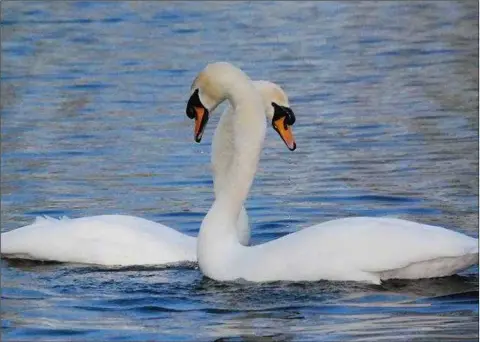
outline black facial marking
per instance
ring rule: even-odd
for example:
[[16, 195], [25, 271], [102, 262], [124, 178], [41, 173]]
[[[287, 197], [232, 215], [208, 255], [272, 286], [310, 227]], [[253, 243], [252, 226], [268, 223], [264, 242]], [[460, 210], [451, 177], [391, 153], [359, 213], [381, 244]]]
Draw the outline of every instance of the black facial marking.
[[[272, 124], [279, 119], [285, 117], [284, 124], [287, 125], [292, 125], [294, 124], [296, 119], [294, 114], [292, 110], [288, 107], [280, 106], [273, 102], [271, 103], [274, 109], [274, 115], [272, 120]], [[287, 128], [286, 126], [285, 129]]]
[[194, 107], [200, 107], [205, 108], [201, 102], [199, 96], [199, 89], [197, 88], [191, 96], [187, 104], [186, 110], [186, 114], [190, 119], [194, 119], [195, 117], [195, 111]]

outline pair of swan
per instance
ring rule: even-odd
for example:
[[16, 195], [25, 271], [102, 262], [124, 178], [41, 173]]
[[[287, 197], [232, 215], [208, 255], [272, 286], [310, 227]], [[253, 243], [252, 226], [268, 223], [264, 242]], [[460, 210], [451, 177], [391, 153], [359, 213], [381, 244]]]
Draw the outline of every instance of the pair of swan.
[[[210, 63], [194, 80], [186, 110], [188, 117], [195, 119], [194, 138], [199, 143], [210, 114], [221, 102], [228, 101], [231, 107], [230, 115], [222, 117], [215, 133], [214, 144], [219, 140], [228, 141], [227, 156], [222, 158], [221, 145], [214, 145], [212, 158], [215, 184], [215, 200], [201, 224], [198, 238], [187, 237], [165, 226], [138, 218], [119, 216], [106, 216], [51, 222], [45, 218], [32, 225], [2, 235], [2, 253], [22, 254], [22, 248], [5, 249], [5, 245], [28, 246], [23, 251], [40, 252], [35, 246], [47, 239], [41, 227], [50, 227], [52, 233], [48, 237], [55, 241], [48, 252], [52, 255], [59, 250], [52, 260], [62, 260], [61, 255], [69, 255], [85, 241], [92, 240], [95, 252], [102, 254], [106, 247], [109, 255], [90, 255], [85, 261], [106, 264], [120, 261], [124, 264], [164, 263], [154, 259], [162, 248], [188, 261], [197, 260], [201, 271], [208, 277], [222, 281], [242, 279], [255, 282], [278, 281], [312, 281], [321, 280], [356, 281], [378, 284], [383, 280], [394, 278], [412, 279], [448, 276], [478, 263], [478, 239], [443, 228], [399, 219], [359, 217], [334, 220], [306, 228], [269, 242], [254, 246], [246, 246], [249, 235], [248, 222], [244, 205], [255, 175], [266, 131], [265, 111], [273, 111], [272, 125], [290, 149], [296, 148], [291, 129], [295, 117], [289, 109], [272, 103], [265, 104], [253, 81], [242, 71], [228, 63]], [[77, 235], [67, 247], [62, 246], [61, 230], [77, 226], [81, 228], [70, 230]], [[122, 236], [121, 241], [105, 247], [104, 242], [111, 238], [115, 240], [115, 235]], [[219, 133], [218, 129], [224, 125], [229, 126]]]
[[[237, 237], [236, 223], [253, 181], [259, 160], [266, 131], [262, 100], [249, 78], [244, 72], [229, 63], [210, 63], [194, 80], [186, 111], [188, 116], [195, 119], [195, 141], [200, 140], [210, 112], [224, 101], [228, 101], [234, 112], [232, 118], [233, 152], [224, 183], [216, 193], [215, 200], [202, 222], [197, 240], [197, 258], [200, 269], [208, 277], [222, 281], [241, 279], [256, 282], [279, 281], [313, 281], [317, 280], [356, 281], [378, 284], [383, 280], [394, 278], [412, 279], [448, 276], [478, 263], [478, 240], [469, 236], [443, 228], [394, 218], [353, 217], [329, 221], [300, 230], [269, 242], [253, 246], [242, 245]], [[275, 124], [276, 129], [287, 129], [289, 122], [287, 116]]]
[[[102, 215], [71, 219], [56, 219], [48, 217], [37, 217], [33, 224], [1, 234], [1, 251], [3, 256], [8, 257], [114, 266], [159, 265], [196, 261], [196, 238], [182, 233], [165, 225], [137, 217], [122, 215]], [[226, 174], [232, 158], [233, 149], [232, 130], [233, 109], [229, 107], [223, 113], [214, 134], [211, 159], [213, 175], [214, 190], [216, 194], [228, 179]], [[264, 103], [265, 109], [261, 114], [263, 120], [267, 119], [275, 121], [279, 117], [288, 116], [292, 118], [293, 114], [289, 108], [288, 97], [280, 86], [268, 81], [253, 81]], [[250, 242], [250, 229], [246, 209], [242, 206], [236, 225], [236, 230], [239, 242], [246, 245]], [[290, 149], [294, 149], [293, 137], [288, 129], [289, 136], [280, 135]]]

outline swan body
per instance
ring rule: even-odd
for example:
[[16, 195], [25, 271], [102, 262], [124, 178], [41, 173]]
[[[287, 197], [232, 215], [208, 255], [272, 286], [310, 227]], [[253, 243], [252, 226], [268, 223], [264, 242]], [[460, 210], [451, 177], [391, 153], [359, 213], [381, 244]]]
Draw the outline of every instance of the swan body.
[[447, 276], [452, 275], [478, 262], [478, 240], [444, 228], [399, 219], [387, 218], [353, 217], [330, 221], [303, 229], [273, 241], [250, 247], [236, 245], [237, 250], [234, 259], [236, 272], [235, 276], [225, 275], [225, 281], [240, 278], [252, 281], [272, 281], [279, 280], [302, 281], [313, 281], [321, 279], [344, 281], [360, 281], [378, 284], [383, 280], [398, 278], [403, 279], [414, 279]]
[[[196, 238], [159, 223], [136, 217], [124, 215], [101, 215], [73, 219], [65, 218], [37, 217], [32, 224], [1, 234], [1, 250], [2, 256], [28, 259], [116, 266], [147, 265], [158, 265], [187, 262], [196, 262]], [[212, 164], [215, 194], [226, 180], [224, 175], [230, 166], [232, 150], [231, 129], [233, 110], [230, 106], [222, 115], [215, 133], [212, 148]], [[256, 90], [261, 94], [265, 109], [262, 113], [262, 119], [274, 117], [271, 101], [288, 107], [288, 97], [278, 85], [267, 81], [255, 81]], [[250, 239], [250, 229], [246, 209], [242, 205], [237, 222], [237, 237], [241, 243], [248, 244]]]
[[[318, 280], [357, 281], [378, 284], [383, 280], [395, 278], [412, 279], [438, 277], [451, 275], [478, 263], [478, 239], [444, 228], [399, 219], [359, 217], [339, 219], [312, 226], [263, 244], [252, 246], [241, 245], [235, 233], [235, 220], [247, 196], [255, 174], [266, 130], [265, 120], [258, 113], [262, 110], [260, 98], [247, 75], [232, 65], [223, 62], [210, 64], [196, 77], [191, 90], [198, 93], [204, 111], [208, 111], [227, 99], [235, 111], [232, 119], [233, 149], [231, 167], [226, 174], [228, 180], [218, 192], [216, 198], [202, 223], [197, 241], [197, 256], [200, 269], [207, 276], [216, 280], [227, 281], [242, 279], [255, 282], [283, 281], [314, 281]], [[243, 138], [248, 129], [248, 139]]]
[[196, 261], [196, 238], [182, 233], [165, 225], [137, 217], [124, 215], [101, 215], [71, 219], [67, 218], [57, 219], [46, 217], [37, 217], [33, 224], [1, 234], [2, 255], [10, 257], [39, 260], [92, 264], [111, 266], [154, 265]]

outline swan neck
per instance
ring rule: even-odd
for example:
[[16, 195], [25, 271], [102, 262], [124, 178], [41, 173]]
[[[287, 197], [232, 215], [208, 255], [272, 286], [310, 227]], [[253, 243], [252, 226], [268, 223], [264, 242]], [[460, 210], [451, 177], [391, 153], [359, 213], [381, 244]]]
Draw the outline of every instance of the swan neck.
[[228, 177], [229, 166], [231, 164], [234, 152], [233, 131], [233, 108], [230, 105], [222, 114], [215, 130], [212, 143], [211, 158], [211, 163], [213, 179], [215, 197], [218, 197], [220, 190], [227, 181]]
[[246, 91], [238, 93], [231, 101], [234, 112], [232, 123], [233, 123], [233, 153], [230, 164], [228, 167], [228, 175], [224, 184], [218, 194], [218, 199], [229, 203], [234, 217], [237, 217], [247, 197], [255, 176], [266, 131], [266, 123], [263, 105], [258, 94], [252, 85], [248, 96]]
[[224, 97], [230, 104], [233, 110], [232, 124], [233, 152], [227, 171], [225, 180], [220, 187], [216, 186], [216, 198], [207, 214], [203, 220], [197, 240], [197, 257], [200, 269], [207, 276], [219, 275], [229, 271], [222, 266], [225, 260], [235, 256], [241, 245], [237, 233], [237, 220], [252, 184], [257, 167], [266, 131], [265, 111], [262, 99], [253, 84], [247, 76], [239, 72], [227, 83], [218, 83], [225, 90]]
[[[215, 199], [219, 196], [220, 190], [224, 187], [228, 180], [229, 168], [232, 161], [234, 152], [233, 129], [233, 123], [234, 115], [232, 106], [228, 106], [222, 114], [215, 130], [213, 138], [211, 156], [211, 161]], [[238, 241], [243, 245], [248, 245], [250, 240], [250, 231], [248, 215], [243, 205], [236, 222], [236, 228]]]

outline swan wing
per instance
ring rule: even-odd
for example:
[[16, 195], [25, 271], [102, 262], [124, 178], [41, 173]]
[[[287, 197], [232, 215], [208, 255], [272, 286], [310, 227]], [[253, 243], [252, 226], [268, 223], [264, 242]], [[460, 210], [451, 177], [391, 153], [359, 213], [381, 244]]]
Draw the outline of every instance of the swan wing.
[[[478, 240], [463, 234], [443, 228], [394, 218], [378, 218], [358, 217], [334, 220], [306, 228], [278, 239], [254, 247], [251, 251], [245, 250], [240, 255], [245, 261], [242, 266], [242, 271], [254, 280], [260, 279], [311, 280], [325, 279], [334, 280], [363, 280], [378, 282], [370, 276], [386, 279], [395, 277], [416, 278], [448, 275], [478, 262]], [[446, 265], [444, 260], [455, 260], [453, 264]], [[413, 265], [422, 265], [413, 269], [407, 269]]]
[[196, 261], [196, 255], [195, 238], [181, 233], [164, 225], [144, 219], [125, 215], [104, 215], [72, 219], [38, 218], [32, 224], [1, 234], [1, 254], [8, 257], [19, 257], [40, 260], [122, 266], [152, 264], [156, 265], [170, 263]]
[[443, 258], [453, 258], [478, 253], [478, 240], [463, 234], [445, 228], [392, 218], [376, 218], [361, 217], [335, 220], [313, 227], [312, 234], [318, 231], [317, 239], [321, 238], [326, 241], [320, 245], [333, 255], [343, 254], [342, 259], [364, 271], [371, 272], [383, 272], [403, 268], [413, 264]]

